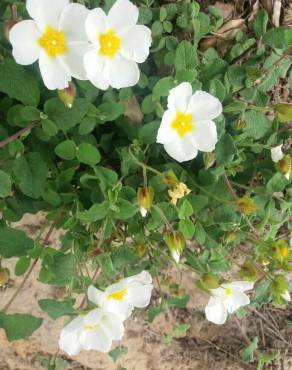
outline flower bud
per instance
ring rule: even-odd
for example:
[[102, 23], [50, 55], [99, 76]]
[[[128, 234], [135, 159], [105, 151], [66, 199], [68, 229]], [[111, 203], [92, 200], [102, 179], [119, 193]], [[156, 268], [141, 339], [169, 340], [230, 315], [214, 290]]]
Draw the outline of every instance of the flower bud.
[[145, 243], [141, 242], [142, 243], [138, 243], [134, 245], [134, 249], [136, 254], [137, 255], [141, 258], [146, 254], [147, 250], [147, 245]]
[[245, 214], [246, 215], [252, 214], [256, 209], [256, 207], [255, 203], [252, 199], [247, 196], [243, 196], [245, 197], [239, 198], [237, 199], [236, 203], [241, 213]]
[[208, 169], [214, 165], [216, 159], [215, 154], [214, 152], [207, 152], [203, 153], [203, 158], [204, 164], [206, 169]]
[[167, 170], [163, 175], [163, 179], [166, 184], [170, 187], [175, 187], [178, 183], [179, 185], [179, 181], [178, 179], [173, 171], [174, 170]]
[[150, 209], [152, 205], [154, 197], [154, 191], [152, 187], [144, 187], [138, 189], [138, 201], [140, 212], [142, 216], [142, 217], [146, 217], [147, 213]]
[[201, 285], [206, 289], [208, 290], [210, 289], [214, 289], [218, 288], [220, 284], [219, 279], [217, 276], [211, 273], [206, 273], [204, 274], [203, 274], [200, 280]]
[[225, 236], [224, 234], [224, 242], [229, 243], [233, 243], [231, 242], [235, 241], [238, 236], [238, 231], [234, 230], [229, 231]]
[[257, 280], [259, 273], [255, 266], [254, 265], [251, 261], [246, 261], [241, 267], [240, 271], [238, 273], [241, 278], [248, 281], [253, 281]]
[[244, 129], [246, 126], [246, 122], [244, 120], [240, 119], [236, 122], [236, 127], [235, 125], [236, 130], [239, 130], [237, 131]]
[[176, 262], [177, 263], [179, 262], [180, 258], [181, 255], [185, 247], [185, 241], [184, 237], [182, 233], [178, 231], [173, 231], [175, 232], [169, 232], [164, 236], [164, 240], [168, 247], [172, 256]]
[[0, 287], [1, 287], [8, 283], [8, 282], [10, 278], [10, 271], [6, 268], [1, 268], [0, 266]]
[[71, 82], [69, 82], [69, 86], [66, 88], [62, 90], [58, 90], [58, 95], [60, 99], [64, 104], [67, 108], [72, 108], [74, 104], [74, 102], [76, 98], [76, 89], [75, 85]]
[[10, 37], [9, 36], [10, 32], [14, 25], [18, 23], [18, 21], [14, 20], [7, 20], [5, 21], [4, 22], [4, 26], [3, 24], [4, 30], [4, 34], [7, 40], [10, 41]]
[[290, 155], [284, 155], [282, 159], [279, 160], [276, 164], [276, 166], [277, 170], [289, 180], [292, 172], [292, 159]]

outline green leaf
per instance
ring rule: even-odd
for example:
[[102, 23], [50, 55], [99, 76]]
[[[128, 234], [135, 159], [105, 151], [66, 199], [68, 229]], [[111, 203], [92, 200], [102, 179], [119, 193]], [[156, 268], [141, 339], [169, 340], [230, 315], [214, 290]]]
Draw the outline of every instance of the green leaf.
[[20, 276], [24, 274], [28, 269], [30, 265], [31, 260], [30, 258], [26, 256], [21, 256], [23, 257], [20, 257], [15, 266], [15, 274], [16, 276]]
[[274, 106], [275, 112], [277, 112], [277, 118], [278, 118], [280, 122], [285, 122], [292, 121], [292, 104], [290, 103], [279, 103]]
[[87, 223], [91, 223], [105, 218], [109, 211], [109, 202], [107, 201], [103, 201], [105, 202], [95, 204], [88, 210], [83, 212], [79, 212], [78, 217], [82, 222]]
[[244, 129], [244, 131], [248, 136], [257, 140], [263, 137], [271, 128], [271, 122], [263, 113], [252, 110], [250, 110], [245, 113], [245, 118], [246, 126]]
[[210, 84], [210, 86], [209, 90], [211, 94], [215, 96], [222, 102], [224, 99], [226, 95], [226, 89], [223, 83], [218, 79], [213, 79]]
[[65, 140], [57, 145], [55, 149], [55, 153], [61, 158], [67, 160], [72, 160], [75, 158], [76, 152], [76, 146], [74, 141], [70, 140]]
[[140, 130], [138, 135], [141, 140], [146, 144], [152, 144], [156, 142], [157, 133], [160, 125], [160, 123], [159, 121], [155, 121], [150, 123], [149, 123], [142, 126]]
[[275, 27], [277, 28], [273, 28], [266, 32], [263, 38], [264, 43], [275, 49], [286, 49], [292, 46], [292, 30], [291, 28], [281, 27]]
[[40, 92], [38, 83], [34, 76], [21, 66], [11, 59], [5, 58], [0, 63], [0, 91], [7, 94], [8, 96], [21, 102], [25, 105], [32, 106], [37, 106], [39, 102], [40, 96]]
[[253, 22], [253, 29], [256, 36], [256, 37], [260, 38], [261, 37], [265, 34], [267, 28], [268, 20], [268, 14], [266, 10], [264, 9], [260, 9], [256, 14], [256, 15]]
[[218, 143], [216, 145], [216, 160], [217, 160], [219, 164], [225, 164], [232, 161], [234, 156], [236, 152], [236, 148], [234, 144], [233, 139], [231, 135], [227, 133], [225, 133], [220, 139]]
[[68, 108], [57, 98], [52, 98], [47, 101], [44, 108], [45, 112], [51, 120], [55, 122], [58, 128], [66, 132], [74, 127], [82, 121], [89, 109], [91, 105], [87, 99], [79, 98], [81, 99], [76, 99], [72, 108]]
[[186, 199], [185, 198], [179, 208], [178, 218], [179, 217], [181, 219], [185, 219], [192, 215], [193, 213], [193, 209], [191, 203]]
[[88, 165], [92, 165], [92, 166], [96, 164], [100, 161], [101, 157], [99, 152], [98, 149], [91, 144], [89, 143], [81, 143], [77, 150], [77, 157], [80, 162]]
[[102, 271], [108, 278], [113, 278], [116, 274], [117, 272], [114, 267], [112, 261], [110, 253], [103, 253], [97, 256], [98, 263], [101, 265]]
[[243, 352], [242, 357], [245, 362], [252, 362], [254, 359], [254, 353], [258, 347], [258, 337], [255, 337], [249, 345], [245, 348]]
[[216, 208], [213, 215], [215, 224], [216, 223], [229, 223], [236, 222], [236, 217], [237, 207], [234, 205], [227, 205], [223, 204]]
[[182, 232], [182, 233], [186, 240], [187, 239], [192, 239], [194, 235], [195, 231], [195, 227], [194, 223], [190, 220], [185, 219], [187, 220], [182, 219], [179, 223], [179, 231]]
[[4, 198], [10, 195], [11, 195], [11, 189], [12, 185], [10, 177], [7, 173], [1, 170], [0, 171], [0, 198]]
[[164, 97], [168, 96], [170, 89], [172, 89], [175, 85], [175, 83], [173, 77], [169, 76], [171, 77], [165, 77], [159, 80], [154, 87], [153, 92], [154, 95], [160, 98], [160, 97]]
[[98, 106], [99, 113], [100, 115], [100, 119], [104, 122], [114, 121], [115, 120], [123, 114], [125, 110], [125, 106], [121, 103], [111, 102], [105, 102]]
[[10, 342], [15, 340], [24, 339], [30, 337], [34, 331], [38, 329], [41, 325], [43, 320], [42, 318], [38, 318], [28, 314], [16, 314], [10, 315], [3, 313], [5, 312], [0, 312], [0, 327], [4, 329], [7, 337]]
[[128, 348], [123, 346], [121, 346], [112, 350], [108, 353], [111, 358], [112, 358], [115, 363], [119, 358], [128, 353]]
[[183, 40], [185, 41], [180, 42], [175, 54], [175, 68], [178, 70], [185, 69], [189, 69], [193, 68], [197, 65], [198, 61], [196, 50], [194, 46], [188, 41]]
[[138, 209], [137, 207], [136, 207], [130, 202], [124, 199], [119, 199], [116, 205], [117, 206], [117, 210], [113, 213], [114, 218], [120, 220], [124, 220], [128, 219], [132, 217], [137, 213]]
[[52, 260], [51, 264], [49, 266], [51, 277], [48, 282], [50, 284], [60, 286], [65, 286], [70, 284], [75, 276], [76, 272], [75, 273], [76, 267], [76, 262], [74, 256], [71, 254], [67, 254], [57, 253]]
[[40, 197], [45, 190], [47, 171], [47, 167], [41, 156], [37, 153], [31, 152], [25, 157], [20, 157], [15, 160], [13, 166], [13, 172], [17, 180], [20, 190], [26, 195], [32, 198], [36, 199]]
[[33, 240], [26, 236], [26, 235], [23, 231], [11, 228], [5, 227], [0, 227], [0, 255], [6, 258], [14, 257], [19, 256], [24, 256], [27, 252], [29, 250], [33, 248], [34, 244]]
[[289, 182], [282, 174], [278, 173], [276, 173], [270, 178], [266, 185], [266, 190], [268, 194], [271, 194], [276, 192], [280, 192], [284, 190], [286, 186]]
[[56, 300], [52, 299], [43, 299], [38, 301], [38, 303], [41, 309], [46, 312], [49, 316], [50, 317], [55, 320], [59, 317], [66, 315], [70, 316], [71, 315], [75, 315], [76, 311], [73, 306], [75, 302], [75, 299], [68, 299], [61, 301]]
[[86, 135], [92, 132], [93, 131], [95, 127], [97, 122], [96, 123], [96, 118], [92, 117], [85, 117], [81, 122], [79, 126], [78, 131], [80, 135]]
[[180, 297], [176, 297], [170, 298], [166, 300], [166, 304], [170, 307], [173, 307], [186, 308], [187, 305], [189, 301], [190, 297], [189, 295], [187, 295]]

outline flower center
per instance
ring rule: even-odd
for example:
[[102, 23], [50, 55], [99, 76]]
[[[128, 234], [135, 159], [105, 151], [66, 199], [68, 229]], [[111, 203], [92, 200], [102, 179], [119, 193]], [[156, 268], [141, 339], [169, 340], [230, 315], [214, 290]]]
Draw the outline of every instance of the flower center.
[[171, 127], [175, 129], [180, 137], [184, 137], [188, 132], [192, 131], [193, 127], [193, 121], [191, 113], [186, 113], [178, 112], [177, 111], [176, 116], [172, 122], [171, 123]]
[[115, 55], [119, 50], [121, 46], [121, 40], [119, 36], [111, 29], [109, 29], [106, 33], [100, 34], [98, 36], [98, 40], [100, 44], [100, 48], [99, 53], [104, 56], [110, 57], [111, 58], [115, 56]]
[[230, 287], [228, 287], [225, 289], [225, 293], [228, 298], [231, 294], [232, 292], [232, 291]]
[[64, 54], [67, 50], [67, 45], [66, 36], [64, 32], [55, 30], [55, 29], [49, 26], [48, 26], [43, 34], [38, 40], [39, 45], [45, 50], [49, 57], [54, 58], [59, 55]]
[[97, 324], [84, 326], [83, 329], [87, 331], [91, 331], [99, 329], [101, 326], [98, 322]]
[[118, 301], [122, 301], [127, 292], [127, 288], [124, 288], [120, 290], [107, 295], [107, 298], [108, 300], [113, 299]]
[[279, 248], [279, 252], [282, 258], [283, 257], [287, 257], [287, 256], [289, 252], [288, 248], [284, 246], [283, 246]]

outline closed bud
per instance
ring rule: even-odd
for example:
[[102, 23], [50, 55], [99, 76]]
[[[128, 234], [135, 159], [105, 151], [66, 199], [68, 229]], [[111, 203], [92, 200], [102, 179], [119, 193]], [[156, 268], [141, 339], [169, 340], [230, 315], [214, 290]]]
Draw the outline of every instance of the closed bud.
[[179, 181], [178, 179], [173, 171], [174, 170], [167, 170], [163, 175], [163, 179], [166, 184], [170, 187], [175, 187], [178, 183], [179, 185]]
[[14, 25], [18, 23], [18, 21], [14, 20], [7, 20], [5, 21], [4, 22], [4, 26], [3, 24], [4, 30], [4, 34], [7, 40], [10, 41], [10, 37], [9, 36], [10, 32]]
[[284, 155], [282, 159], [279, 160], [276, 164], [276, 166], [277, 170], [289, 180], [292, 172], [292, 159], [290, 155]]
[[253, 281], [257, 280], [259, 274], [257, 269], [251, 261], [246, 261], [241, 267], [241, 268], [238, 273], [239, 276], [243, 279], [249, 281]]
[[244, 129], [246, 125], [246, 122], [244, 120], [240, 119], [236, 122], [236, 127], [235, 125], [236, 130], [239, 130], [237, 131]]
[[256, 209], [256, 207], [255, 203], [252, 199], [247, 196], [243, 196], [245, 197], [239, 198], [236, 201], [236, 203], [241, 213], [245, 214], [246, 215], [252, 214]]
[[236, 240], [236, 239], [238, 235], [238, 231], [232, 230], [233, 231], [229, 231], [224, 237], [224, 241], [227, 243], [230, 243]]
[[135, 249], [135, 253], [140, 257], [142, 257], [146, 254], [147, 250], [147, 246], [146, 244], [141, 242], [142, 243], [139, 243], [135, 244], [134, 249]]
[[180, 258], [181, 255], [185, 247], [185, 241], [184, 237], [182, 233], [178, 231], [173, 231], [175, 232], [167, 232], [165, 236], [164, 235], [164, 240], [168, 247], [172, 256], [176, 262], [177, 263], [179, 262]]
[[218, 288], [220, 284], [219, 279], [217, 276], [211, 273], [206, 273], [204, 274], [203, 274], [200, 280], [201, 284], [204, 288], [208, 290], [210, 289], [214, 289]]
[[216, 159], [215, 154], [214, 152], [205, 152], [203, 155], [203, 159], [206, 170], [207, 169], [211, 168], [214, 164]]
[[0, 287], [1, 287], [8, 283], [8, 282], [10, 278], [10, 271], [6, 268], [1, 268], [0, 266]]
[[143, 216], [141, 217], [146, 217], [147, 213], [150, 209], [152, 205], [154, 197], [154, 191], [152, 187], [144, 187], [138, 189], [138, 203], [141, 215]]
[[62, 90], [58, 90], [58, 95], [60, 99], [64, 104], [67, 108], [72, 108], [74, 104], [76, 97], [76, 89], [75, 85], [71, 82], [69, 82], [69, 86], [66, 88]]

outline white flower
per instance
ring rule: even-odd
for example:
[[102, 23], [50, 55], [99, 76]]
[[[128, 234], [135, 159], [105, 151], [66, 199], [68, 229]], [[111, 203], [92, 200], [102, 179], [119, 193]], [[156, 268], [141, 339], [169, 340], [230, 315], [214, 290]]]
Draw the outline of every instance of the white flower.
[[63, 89], [67, 87], [72, 77], [83, 80], [87, 78], [83, 64], [83, 56], [89, 50], [89, 46], [84, 26], [85, 20], [89, 12], [83, 5], [77, 4], [69, 4], [69, 0], [27, 0], [26, 7], [29, 14], [33, 20], [25, 20], [18, 23], [11, 29], [9, 36], [13, 49], [12, 53], [15, 59], [18, 64], [27, 65], [34, 63], [38, 60], [41, 74], [44, 82], [48, 89]]
[[113, 340], [120, 340], [124, 333], [124, 327], [121, 319], [114, 314], [107, 312], [102, 309], [98, 308], [91, 311], [86, 316], [79, 316], [71, 321], [68, 325], [63, 328], [60, 335], [59, 344], [60, 348], [71, 356], [77, 355], [82, 350], [95, 350], [106, 353], [110, 351]]
[[281, 295], [281, 296], [285, 301], [290, 302], [291, 302], [291, 298], [290, 294], [288, 290], [287, 290], [282, 294]]
[[105, 90], [110, 86], [118, 89], [136, 85], [140, 76], [140, 72], [137, 63], [142, 63], [148, 58], [151, 41], [151, 30], [145, 26], [136, 24], [138, 20], [139, 12], [138, 8], [128, 0], [117, 0], [112, 7], [107, 16], [101, 8], [93, 9], [88, 16], [85, 24], [88, 37], [91, 43], [91, 50], [84, 56], [84, 63], [87, 73], [87, 78], [99, 89]]
[[274, 162], [277, 162], [281, 160], [284, 156], [283, 151], [282, 153], [282, 148], [283, 144], [280, 145], [271, 149], [271, 157]]
[[216, 124], [212, 121], [222, 113], [222, 106], [219, 100], [215, 97], [204, 91], [196, 91], [193, 95], [191, 84], [187, 82], [184, 82], [171, 90], [168, 97], [168, 108], [164, 113], [157, 137], [157, 142], [163, 144], [166, 151], [170, 156], [179, 162], [187, 161], [196, 157], [199, 150], [205, 152], [210, 152], [214, 150], [217, 142], [217, 135]]
[[143, 271], [136, 275], [123, 279], [117, 283], [114, 284], [107, 287], [105, 291], [101, 291], [92, 286], [88, 287], [88, 297], [91, 302], [106, 310], [119, 316], [123, 320], [127, 319], [131, 314], [134, 308], [134, 307], [141, 308], [148, 306], [151, 298], [151, 294], [153, 286], [152, 283], [152, 279], [150, 273], [146, 271]]
[[211, 293], [212, 295], [209, 300], [208, 304], [205, 309], [206, 319], [218, 325], [224, 324], [227, 318], [228, 313], [233, 313], [241, 307], [248, 305], [250, 302], [249, 297], [243, 292], [253, 289], [254, 283], [245, 281], [237, 281], [235, 282], [227, 283], [216, 289], [211, 289]]
[[141, 206], [139, 209], [140, 213], [143, 218], [146, 217], [146, 216], [148, 212], [149, 211], [145, 208]]

